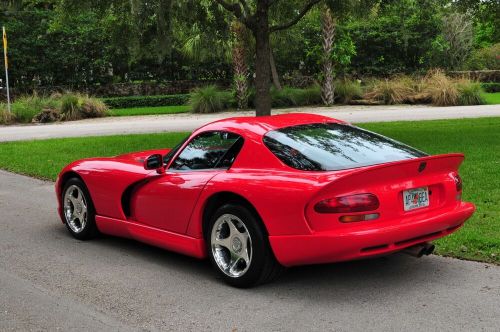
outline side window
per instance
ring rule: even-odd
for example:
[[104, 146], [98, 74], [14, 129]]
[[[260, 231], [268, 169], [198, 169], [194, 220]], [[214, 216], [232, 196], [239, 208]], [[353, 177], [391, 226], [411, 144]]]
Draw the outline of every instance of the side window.
[[243, 139], [238, 135], [226, 132], [207, 132], [199, 135], [192, 139], [171, 165], [170, 169], [181, 170], [196, 170], [216, 168], [229, 168], [234, 160], [242, 145]]

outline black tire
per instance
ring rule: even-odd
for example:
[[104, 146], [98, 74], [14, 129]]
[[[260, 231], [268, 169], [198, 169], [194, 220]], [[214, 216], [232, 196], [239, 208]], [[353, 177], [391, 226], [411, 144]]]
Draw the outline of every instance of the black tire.
[[[61, 200], [63, 207], [63, 214], [64, 220], [68, 230], [73, 237], [80, 240], [88, 240], [94, 238], [98, 234], [98, 230], [95, 221], [95, 210], [94, 205], [91, 198], [88, 190], [84, 182], [80, 179], [75, 177], [70, 179], [66, 182], [62, 191], [62, 195]], [[76, 186], [83, 195], [84, 202], [86, 203], [86, 221], [84, 226], [80, 231], [76, 231], [72, 229], [69, 224], [67, 215], [66, 215], [64, 207], [65, 201], [64, 203], [66, 192], [72, 187], [73, 191]]]
[[[269, 243], [267, 236], [259, 219], [248, 209], [242, 205], [236, 204], [226, 204], [217, 209], [215, 213], [212, 215], [207, 228], [204, 233], [207, 247], [207, 253], [212, 264], [219, 276], [229, 285], [240, 288], [246, 288], [269, 282], [275, 279], [284, 271], [284, 267], [276, 260]], [[212, 247], [212, 231], [218, 219], [224, 215], [235, 215], [244, 225], [248, 231], [251, 239], [251, 257], [249, 266], [244, 274], [236, 277], [226, 274], [216, 261]]]

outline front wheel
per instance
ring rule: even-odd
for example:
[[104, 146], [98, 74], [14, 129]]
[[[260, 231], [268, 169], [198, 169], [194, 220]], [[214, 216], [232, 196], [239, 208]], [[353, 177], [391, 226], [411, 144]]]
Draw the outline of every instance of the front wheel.
[[78, 178], [72, 178], [66, 182], [62, 194], [63, 212], [66, 226], [73, 237], [82, 240], [86, 240], [93, 237], [98, 233], [95, 221], [95, 210], [87, 188], [82, 180]]
[[257, 218], [246, 208], [240, 205], [226, 204], [218, 209], [211, 218], [207, 232], [207, 249], [211, 262], [220, 276], [229, 284], [238, 287], [249, 287], [271, 281], [279, 275], [283, 268], [276, 260], [269, 245], [267, 238]]

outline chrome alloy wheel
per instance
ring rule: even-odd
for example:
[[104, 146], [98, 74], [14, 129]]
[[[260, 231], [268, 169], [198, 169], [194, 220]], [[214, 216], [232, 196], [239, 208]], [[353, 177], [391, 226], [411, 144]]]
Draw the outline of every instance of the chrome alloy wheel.
[[72, 185], [68, 187], [64, 195], [64, 215], [67, 223], [71, 230], [75, 233], [80, 233], [84, 229], [87, 222], [87, 216], [88, 212], [87, 203], [84, 196], [82, 191], [77, 185]]
[[243, 222], [237, 216], [230, 214], [222, 214], [215, 222], [211, 232], [211, 247], [213, 257], [220, 270], [230, 277], [236, 278], [245, 274], [250, 266], [252, 258], [252, 242], [250, 234]]

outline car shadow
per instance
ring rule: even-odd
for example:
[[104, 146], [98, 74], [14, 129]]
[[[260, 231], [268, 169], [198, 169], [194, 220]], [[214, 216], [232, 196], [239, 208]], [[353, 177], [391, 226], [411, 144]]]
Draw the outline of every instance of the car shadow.
[[[442, 258], [435, 256], [424, 257], [419, 259], [403, 254], [395, 254], [385, 257], [348, 262], [296, 267], [287, 269], [282, 276], [273, 282], [249, 289], [237, 289], [226, 286], [222, 280], [217, 277], [208, 260], [200, 260], [152, 246], [133, 240], [103, 235], [89, 242], [100, 253], [105, 256], [119, 254], [158, 266], [159, 269], [173, 270], [185, 275], [185, 280], [201, 279], [203, 287], [213, 287], [225, 292], [246, 295], [253, 294], [276, 299], [291, 298], [303, 299], [307, 298], [316, 302], [341, 302], [354, 298], [358, 299], [379, 297], [381, 299], [398, 294], [407, 294], [420, 291], [425, 286], [440, 282], [442, 278], [453, 279], [456, 271], [447, 264], [442, 264]], [[64, 226], [60, 225], [54, 234], [57, 238], [66, 237], [72, 240]]]

